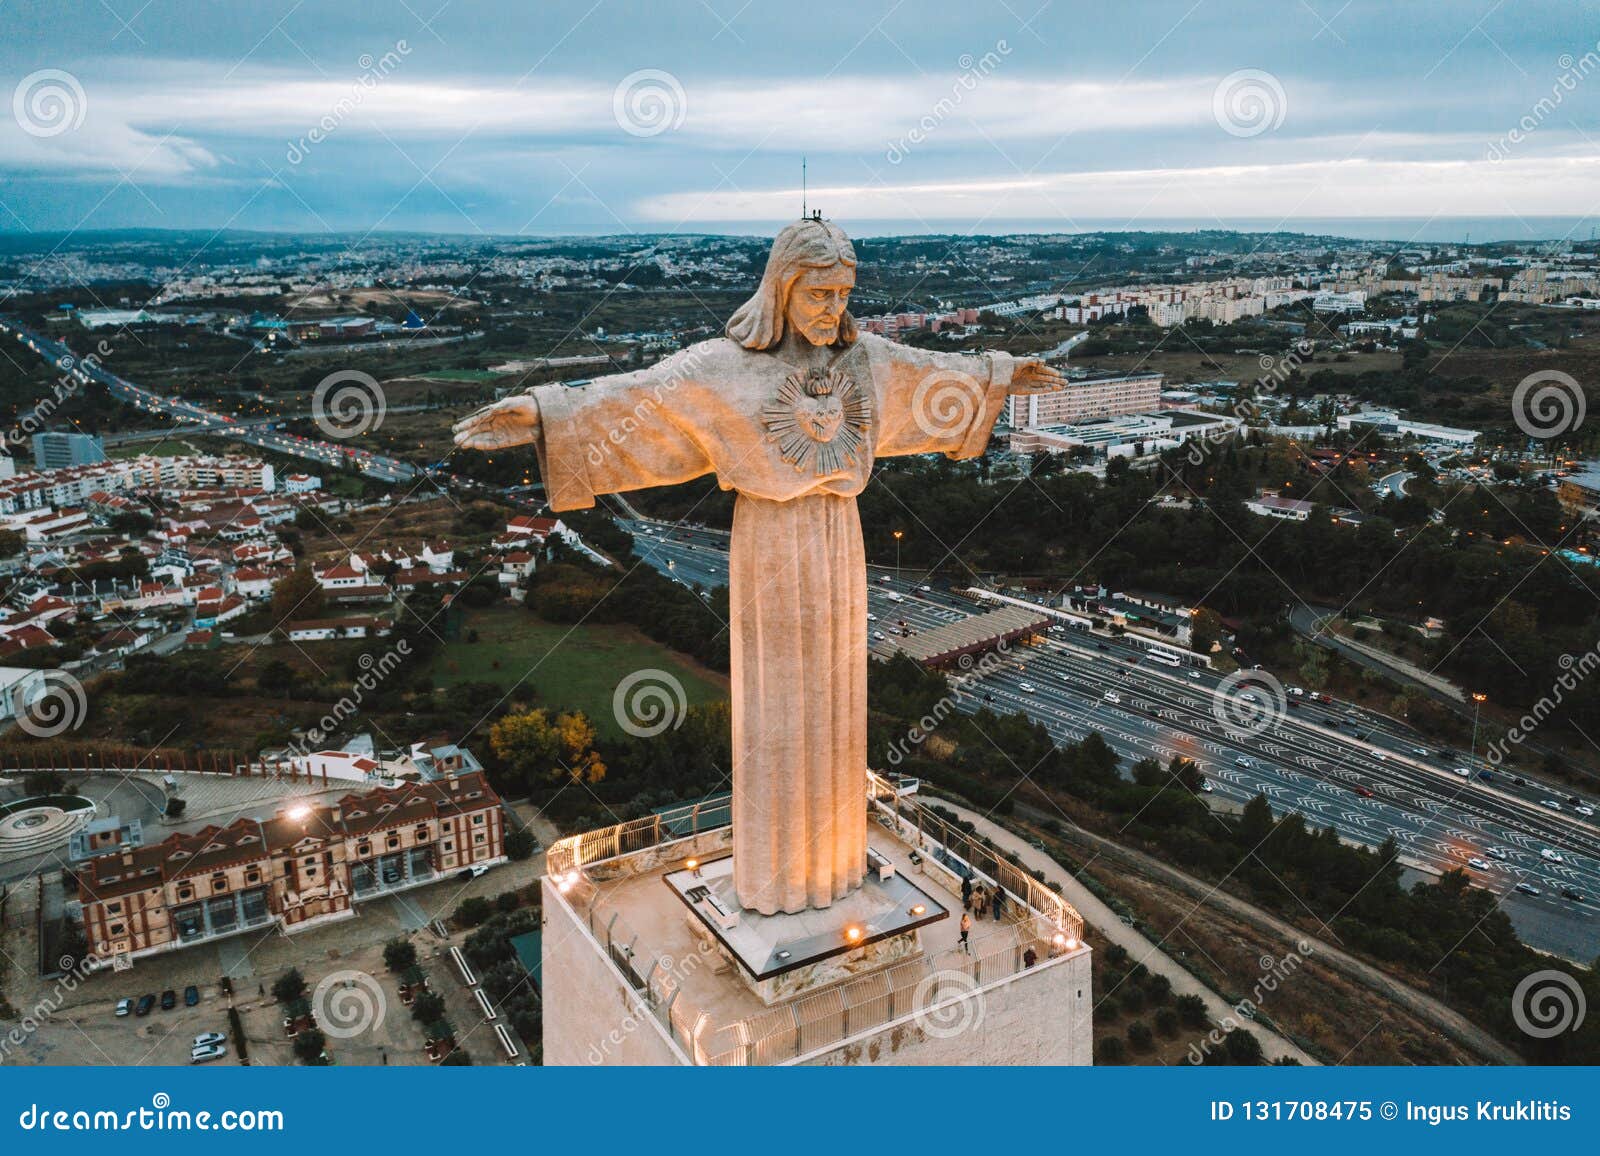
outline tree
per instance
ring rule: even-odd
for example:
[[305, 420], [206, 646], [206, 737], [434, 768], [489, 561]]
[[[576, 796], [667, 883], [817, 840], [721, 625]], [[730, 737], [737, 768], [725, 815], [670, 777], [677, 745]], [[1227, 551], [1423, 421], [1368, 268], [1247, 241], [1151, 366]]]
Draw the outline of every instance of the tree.
[[570, 782], [597, 783], [605, 777], [606, 768], [594, 746], [597, 736], [595, 726], [580, 712], [565, 712], [552, 718], [546, 710], [538, 709], [506, 715], [491, 727], [490, 744], [495, 754], [523, 786]]
[[509, 832], [504, 838], [504, 850], [508, 857], [515, 861], [522, 861], [531, 857], [536, 844], [533, 835], [525, 829]]
[[301, 565], [274, 585], [271, 602], [272, 615], [277, 626], [281, 628], [292, 620], [317, 618], [323, 608], [325, 599], [322, 589], [308, 566]]
[[287, 1004], [301, 998], [307, 989], [307, 984], [298, 969], [292, 968], [276, 980], [271, 988], [274, 999], [281, 1004]]
[[493, 905], [488, 899], [478, 896], [473, 896], [462, 901], [455, 910], [452, 916], [453, 921], [464, 927], [475, 927], [481, 924], [493, 914]]
[[1129, 1024], [1126, 1032], [1129, 1043], [1136, 1051], [1149, 1051], [1153, 1046], [1153, 1034], [1150, 1028], [1144, 1023], [1139, 1020]]
[[441, 1066], [471, 1066], [473, 1062], [468, 1052], [464, 1049], [458, 1047], [449, 1052], [440, 1062]]
[[1198, 653], [1209, 653], [1213, 645], [1221, 640], [1222, 632], [1221, 616], [1215, 611], [1201, 606], [1192, 613], [1190, 626], [1191, 638], [1191, 648]]
[[304, 1064], [311, 1065], [319, 1064], [326, 1047], [326, 1037], [321, 1030], [313, 1028], [302, 1031], [296, 1035], [293, 1044], [294, 1055]]
[[1126, 1049], [1122, 1037], [1112, 1036], [1100, 1040], [1096, 1049], [1097, 1059], [1101, 1062], [1109, 1064], [1119, 1064], [1125, 1059]]
[[256, 680], [258, 689], [266, 694], [281, 695], [287, 698], [298, 681], [299, 675], [288, 663], [280, 659], [272, 659], [264, 663], [257, 675]]
[[407, 939], [397, 939], [385, 944], [383, 957], [386, 968], [392, 972], [402, 972], [415, 965], [417, 957], [416, 947]]
[[416, 996], [410, 1009], [413, 1019], [422, 1024], [428, 1024], [443, 1019], [446, 1007], [443, 997], [435, 992], [425, 990]]
[[1204, 1000], [1197, 995], [1188, 994], [1179, 996], [1175, 1002], [1175, 1010], [1184, 1024], [1191, 1028], [1202, 1028], [1208, 1025], [1209, 1019]]

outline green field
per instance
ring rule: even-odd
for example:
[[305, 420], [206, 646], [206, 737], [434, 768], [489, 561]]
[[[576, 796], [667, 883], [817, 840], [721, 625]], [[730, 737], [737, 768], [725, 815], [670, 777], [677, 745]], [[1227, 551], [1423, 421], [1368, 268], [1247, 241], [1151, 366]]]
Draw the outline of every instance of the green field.
[[[581, 709], [607, 737], [621, 736], [611, 705], [618, 682], [638, 670], [655, 669], [667, 671], [680, 682], [689, 705], [728, 698], [719, 676], [624, 625], [564, 625], [548, 623], [521, 609], [497, 607], [468, 613], [462, 623], [461, 640], [446, 643], [433, 665], [435, 685], [444, 687], [468, 681], [494, 682], [514, 691], [511, 699], [542, 707]], [[478, 630], [479, 642], [465, 641], [469, 630]]]

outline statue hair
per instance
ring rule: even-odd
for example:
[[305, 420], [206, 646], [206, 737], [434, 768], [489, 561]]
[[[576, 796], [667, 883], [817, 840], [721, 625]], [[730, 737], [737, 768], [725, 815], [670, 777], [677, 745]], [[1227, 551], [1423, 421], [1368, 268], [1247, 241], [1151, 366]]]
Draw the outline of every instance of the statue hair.
[[[789, 293], [796, 280], [809, 268], [826, 268], [841, 264], [854, 268], [858, 262], [851, 241], [838, 226], [818, 218], [803, 218], [783, 228], [775, 239], [760, 283], [754, 295], [735, 312], [725, 327], [725, 336], [750, 350], [766, 350], [775, 347], [784, 335], [786, 323], [785, 310]], [[841, 317], [834, 347], [843, 347], [854, 343], [859, 333], [851, 313], [845, 311]]]

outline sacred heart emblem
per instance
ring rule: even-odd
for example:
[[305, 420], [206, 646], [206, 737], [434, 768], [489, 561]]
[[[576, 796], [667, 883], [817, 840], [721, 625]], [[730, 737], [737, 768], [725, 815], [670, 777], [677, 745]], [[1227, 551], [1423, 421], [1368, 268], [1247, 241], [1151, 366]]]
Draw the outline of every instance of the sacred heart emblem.
[[761, 412], [769, 440], [777, 443], [781, 457], [801, 471], [809, 464], [820, 477], [855, 464], [871, 420], [871, 402], [850, 374], [833, 368], [796, 372], [783, 381], [774, 399]]

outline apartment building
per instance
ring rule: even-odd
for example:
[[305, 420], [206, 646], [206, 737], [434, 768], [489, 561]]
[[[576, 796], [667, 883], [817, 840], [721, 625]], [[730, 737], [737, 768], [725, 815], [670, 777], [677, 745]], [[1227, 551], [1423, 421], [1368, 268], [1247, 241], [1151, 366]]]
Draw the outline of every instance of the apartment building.
[[351, 916], [358, 903], [435, 881], [463, 868], [504, 860], [504, 819], [500, 800], [481, 772], [347, 795], [335, 802], [288, 805], [270, 820], [245, 819], [94, 858], [76, 870], [85, 934], [94, 957], [124, 961], [273, 925], [284, 933]]
[[1063, 389], [1047, 393], [1012, 396], [1007, 401], [1007, 415], [1011, 427], [1018, 430], [1044, 426], [1069, 425], [1091, 419], [1160, 411], [1161, 373], [1142, 373], [1121, 376], [1070, 381]]

